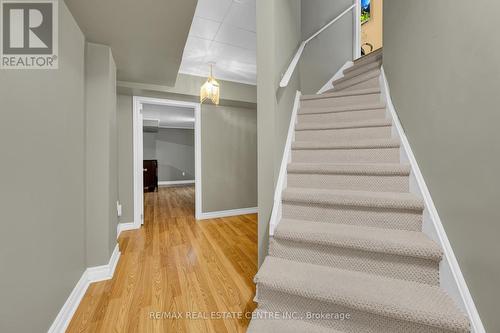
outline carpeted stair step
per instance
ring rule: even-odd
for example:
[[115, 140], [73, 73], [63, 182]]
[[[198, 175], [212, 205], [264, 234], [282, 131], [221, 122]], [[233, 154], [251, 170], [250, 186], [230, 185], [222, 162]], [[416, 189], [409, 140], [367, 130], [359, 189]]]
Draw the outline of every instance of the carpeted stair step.
[[299, 123], [316, 123], [333, 122], [356, 121], [375, 119], [382, 119], [386, 118], [386, 106], [382, 103], [371, 103], [373, 104], [356, 105], [340, 107], [310, 108], [302, 108], [298, 110], [297, 121]]
[[332, 89], [328, 91], [346, 91], [363, 89], [380, 87], [380, 82], [379, 77], [374, 77], [358, 82], [347, 82], [343, 84], [336, 86]]
[[372, 139], [370, 140], [363, 140], [347, 142], [333, 142], [313, 141], [309, 142], [305, 141], [297, 141], [292, 144], [292, 162], [297, 163], [394, 163], [399, 163], [400, 159], [400, 144], [398, 140], [392, 139]]
[[421, 231], [422, 225], [422, 213], [424, 208], [422, 200], [413, 194], [407, 193], [378, 192], [364, 191], [336, 190], [312, 189], [287, 187], [282, 194], [282, 202], [283, 218], [354, 225], [403, 230]]
[[383, 53], [382, 49], [379, 49], [375, 51], [370, 53], [371, 54], [366, 55], [354, 60], [354, 65], [352, 66], [362, 66], [371, 63], [379, 61], [382, 61], [383, 57]]
[[295, 128], [295, 141], [330, 141], [337, 140], [341, 141], [371, 139], [387, 139], [391, 138], [392, 121], [388, 119], [370, 119], [372, 120], [367, 120], [348, 122], [335, 122], [313, 123], [298, 123]]
[[303, 95], [301, 98], [301, 107], [309, 108], [310, 107], [319, 107], [342, 106], [357, 104], [380, 103], [380, 88], [374, 88], [364, 89], [333, 92], [323, 94]]
[[323, 326], [315, 325], [312, 323], [296, 319], [298, 318], [293, 318], [293, 314], [283, 314], [265, 311], [264, 309], [259, 308], [254, 311], [253, 318], [246, 332], [249, 333], [343, 333]]
[[373, 164], [350, 164], [342, 163], [338, 164], [330, 163], [290, 163], [287, 169], [287, 183], [288, 187], [303, 188], [334, 189], [339, 189], [382, 192], [409, 192], [409, 184], [410, 166], [399, 164], [383, 164], [379, 163]]
[[439, 285], [439, 263], [442, 258], [442, 251], [438, 245], [421, 232], [396, 230], [359, 226], [286, 219], [282, 219], [279, 224], [270, 243], [269, 255], [290, 260], [353, 270], [382, 276], [432, 285]]
[[352, 77], [344, 77], [337, 80], [333, 82], [333, 89], [326, 91], [325, 93], [336, 91], [341, 91], [348, 88], [353, 89], [360, 89], [379, 88], [379, 79], [381, 72], [378, 68], [371, 71], [363, 73], [359, 75]]
[[354, 65], [345, 69], [343, 72], [343, 77], [353, 77], [359, 75], [363, 73], [368, 72], [374, 69], [380, 69], [382, 65], [382, 63], [381, 58], [380, 60], [372, 62], [367, 64], [361, 65]]
[[268, 255], [255, 278], [257, 285], [259, 306], [270, 312], [279, 311], [295, 312], [304, 315], [308, 312], [317, 313], [349, 313], [349, 320], [314, 320], [314, 325], [320, 325], [345, 332], [416, 333], [429, 333], [446, 332], [467, 333], [470, 328], [467, 318], [456, 306], [451, 298], [437, 287], [358, 272], [311, 264], [285, 260]]

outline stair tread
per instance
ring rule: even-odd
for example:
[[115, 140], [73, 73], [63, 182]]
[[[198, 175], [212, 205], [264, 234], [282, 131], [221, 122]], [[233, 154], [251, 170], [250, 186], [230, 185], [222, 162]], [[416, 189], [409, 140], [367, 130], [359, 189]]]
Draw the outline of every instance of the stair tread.
[[411, 169], [410, 165], [395, 163], [394, 164], [388, 163], [357, 163], [359, 164], [351, 163], [290, 163], [287, 168], [287, 172], [293, 174], [334, 174], [357, 175], [371, 175], [388, 176], [392, 175], [405, 176], [409, 176]]
[[357, 70], [363, 69], [364, 70], [368, 68], [378, 67], [379, 69], [382, 65], [383, 60], [381, 56], [373, 58], [369, 61], [364, 60], [366, 61], [357, 62], [353, 63], [353, 65], [345, 69], [343, 72], [344, 75], [348, 75]]
[[358, 75], [352, 73], [360, 73], [368, 71], [374, 68], [380, 68], [382, 65], [382, 61], [380, 58], [379, 60], [371, 62], [366, 64], [358, 65], [353, 65], [347, 68], [343, 71], [344, 76], [348, 76], [352, 75], [353, 76]]
[[400, 144], [399, 140], [395, 139], [371, 139], [367, 140], [360, 140], [341, 142], [315, 141], [296, 141], [292, 143], [292, 150], [325, 149], [360, 149], [383, 148], [399, 148]]
[[383, 52], [382, 48], [380, 48], [368, 54], [354, 60], [354, 65], [356, 65], [362, 63], [366, 63], [383, 57]]
[[296, 220], [292, 219], [282, 219], [274, 233], [274, 238], [305, 243], [310, 243], [355, 249], [365, 251], [419, 258], [431, 260], [439, 262], [442, 258], [443, 253], [441, 249], [438, 245], [422, 232], [378, 228], [372, 227]]
[[276, 291], [340, 305], [353, 309], [400, 320], [407, 321], [456, 332], [469, 332], [469, 324], [467, 318], [455, 305], [452, 299], [438, 287], [412, 282], [388, 278], [364, 273], [305, 263], [301, 263], [269, 256], [265, 260], [255, 278], [256, 283]]
[[381, 90], [378, 86], [377, 88], [372, 88], [344, 91], [333, 92], [321, 94], [301, 95], [301, 101], [323, 99], [340, 97], [353, 96], [364, 95], [380, 93], [382, 91]]
[[364, 207], [394, 209], [400, 209], [422, 211], [424, 207], [422, 199], [411, 193], [360, 191], [323, 189], [297, 188], [287, 187], [282, 194], [282, 200], [285, 202], [293, 202], [309, 204], [341, 205], [345, 206]]
[[370, 127], [385, 127], [392, 126], [392, 121], [389, 119], [366, 119], [368, 120], [350, 121], [321, 122], [311, 123], [304, 123], [300, 122], [296, 125], [295, 129], [296, 131], [315, 130], [341, 129], [367, 128]]
[[268, 312], [259, 308], [255, 310], [254, 318], [249, 325], [247, 333], [281, 333], [285, 332], [290, 333], [342, 333], [342, 332], [301, 320], [285, 319], [275, 319], [276, 313], [272, 312]]
[[301, 107], [298, 112], [299, 115], [312, 114], [337, 113], [357, 111], [370, 110], [386, 109], [386, 103], [371, 103], [369, 104], [357, 104], [341, 106], [321, 107]]
[[333, 86], [343, 83], [353, 80], [361, 80], [361, 81], [370, 79], [378, 76], [381, 74], [381, 70], [379, 68], [375, 68], [358, 74], [357, 75], [347, 76], [342, 77], [332, 82]]

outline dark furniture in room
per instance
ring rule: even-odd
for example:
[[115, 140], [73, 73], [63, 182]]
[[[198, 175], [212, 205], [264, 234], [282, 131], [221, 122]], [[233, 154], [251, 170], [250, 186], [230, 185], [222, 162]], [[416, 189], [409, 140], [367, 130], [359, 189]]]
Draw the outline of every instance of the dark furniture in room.
[[144, 160], [143, 163], [143, 181], [144, 191], [151, 192], [153, 192], [158, 189], [158, 164], [157, 160]]

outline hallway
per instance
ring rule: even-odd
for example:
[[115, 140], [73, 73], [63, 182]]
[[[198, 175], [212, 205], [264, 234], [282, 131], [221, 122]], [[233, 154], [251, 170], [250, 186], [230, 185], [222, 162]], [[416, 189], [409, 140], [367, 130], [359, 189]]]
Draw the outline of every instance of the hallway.
[[[245, 332], [249, 320], [244, 315], [254, 310], [255, 285], [252, 280], [257, 270], [257, 215], [247, 215], [196, 222], [194, 218], [194, 187], [160, 187], [159, 192], [145, 193], [145, 223], [142, 229], [123, 232], [119, 238], [121, 257], [112, 280], [95, 283], [90, 286], [66, 332]], [[222, 315], [225, 319], [214, 319]]]

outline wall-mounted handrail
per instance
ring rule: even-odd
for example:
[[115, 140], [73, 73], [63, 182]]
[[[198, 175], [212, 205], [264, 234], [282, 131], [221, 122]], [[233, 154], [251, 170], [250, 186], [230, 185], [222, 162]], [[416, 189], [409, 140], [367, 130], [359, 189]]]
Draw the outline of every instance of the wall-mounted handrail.
[[340, 19], [354, 8], [357, 7], [357, 0], [354, 4], [349, 7], [336, 17], [308, 38], [301, 43], [292, 60], [287, 70], [284, 74], [280, 82], [280, 87], [286, 87], [288, 84], [294, 72], [303, 52], [305, 47], [309, 42], [320, 34], [329, 27]]

